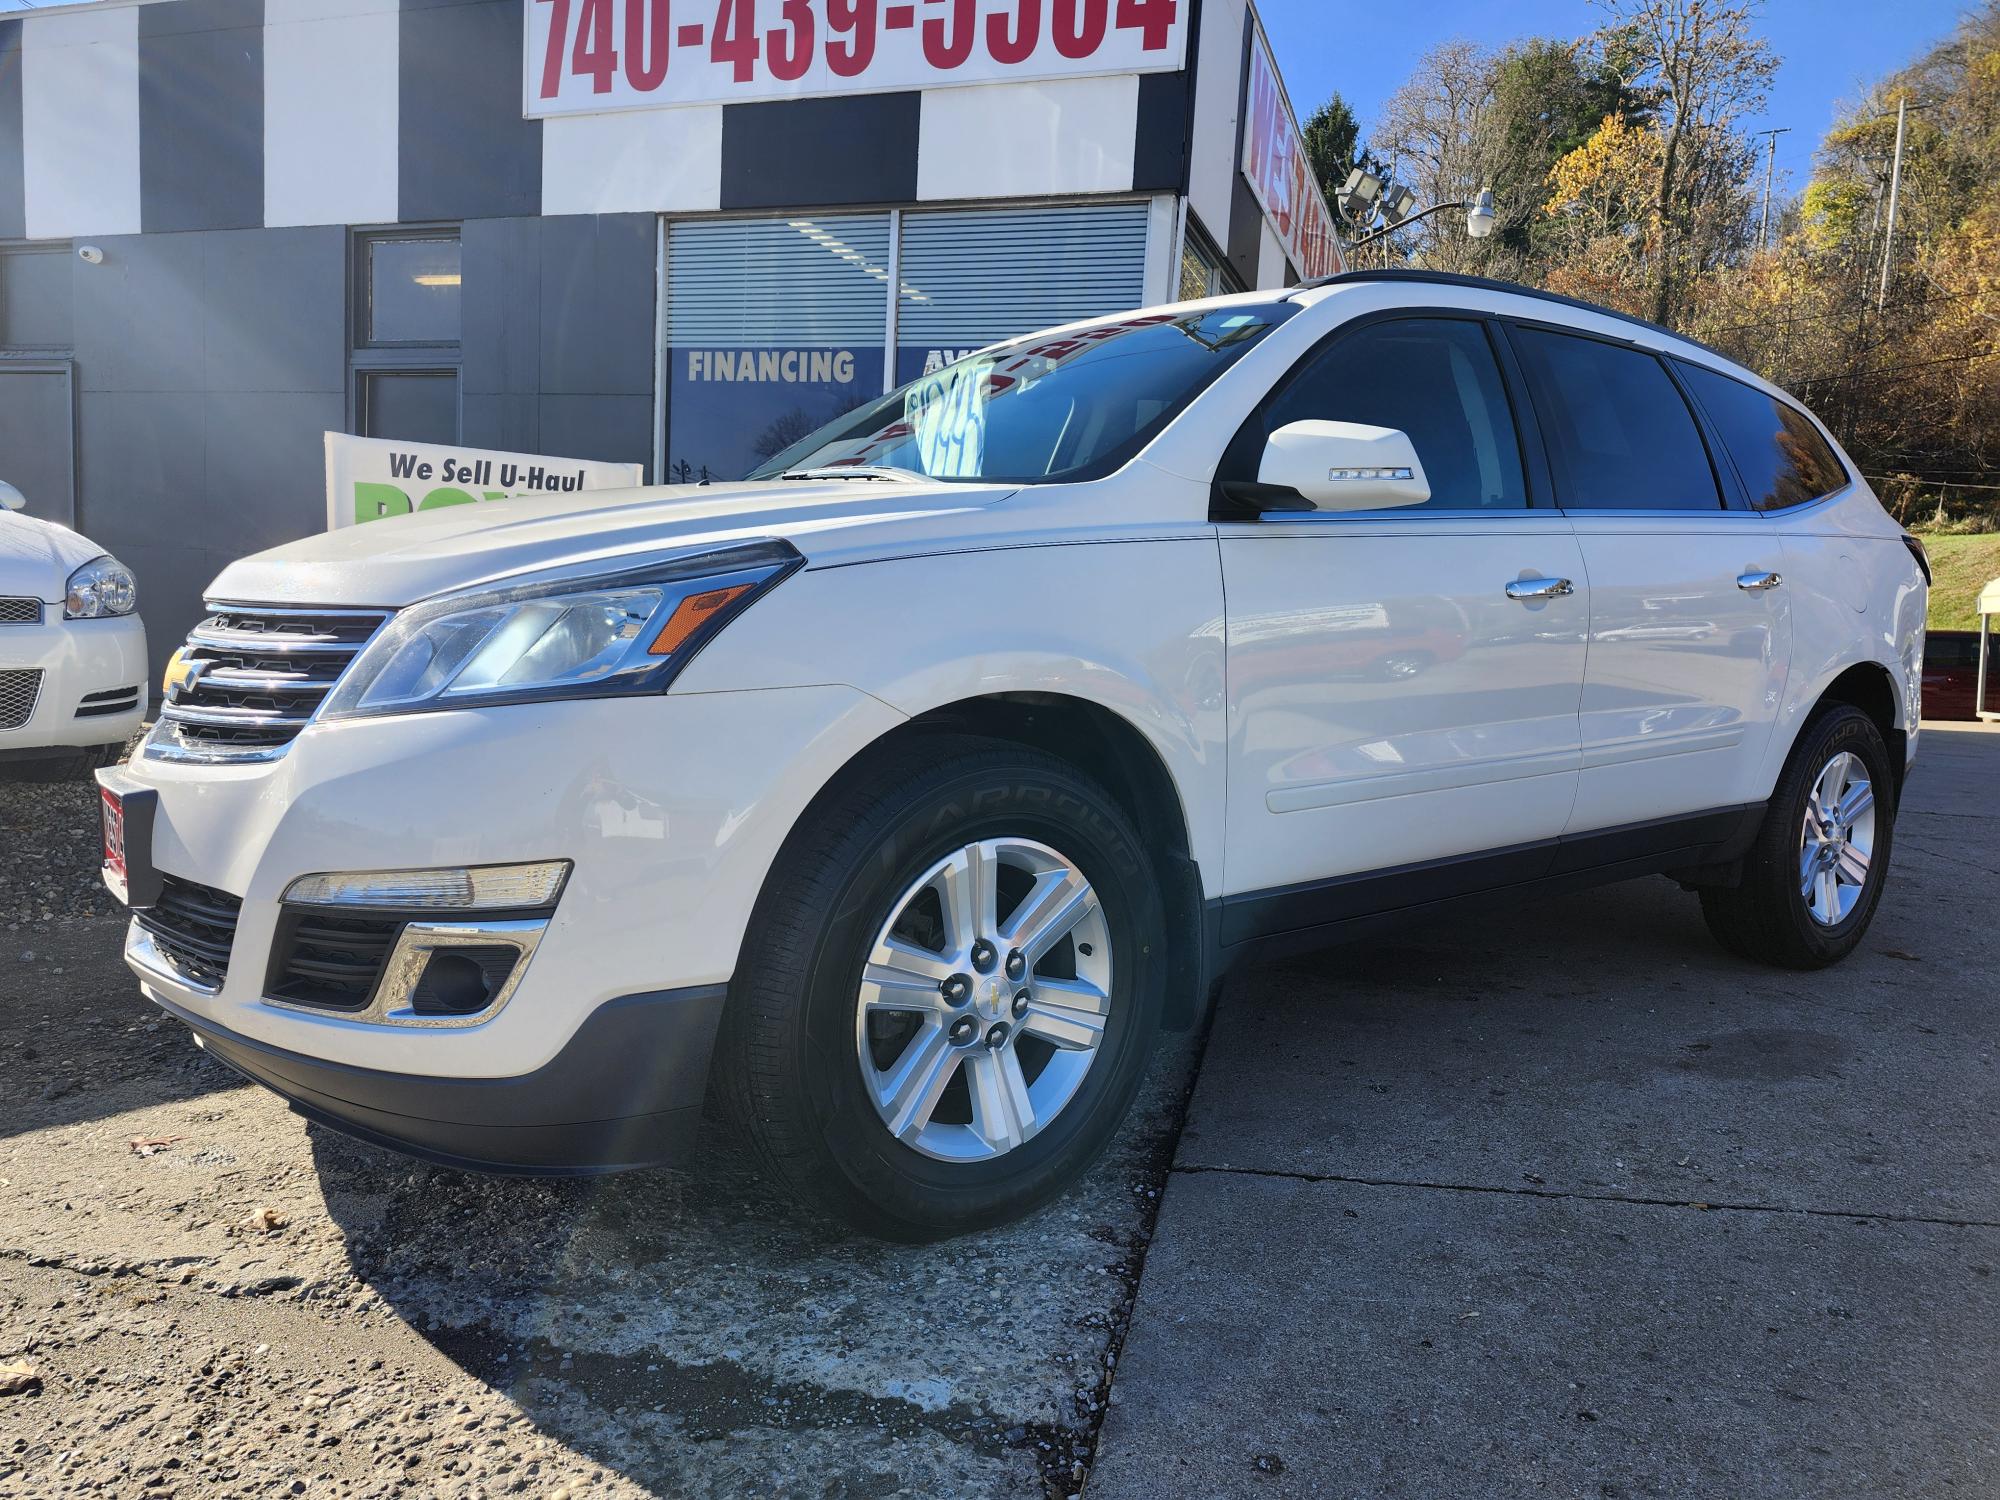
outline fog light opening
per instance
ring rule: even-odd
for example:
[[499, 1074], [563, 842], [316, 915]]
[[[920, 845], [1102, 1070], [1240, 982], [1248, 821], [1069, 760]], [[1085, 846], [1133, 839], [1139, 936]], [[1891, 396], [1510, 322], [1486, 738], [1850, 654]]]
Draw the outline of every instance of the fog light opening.
[[486, 1009], [503, 990], [519, 957], [519, 950], [509, 945], [457, 947], [432, 951], [410, 999], [410, 1010], [418, 1015], [443, 1016], [468, 1016]]

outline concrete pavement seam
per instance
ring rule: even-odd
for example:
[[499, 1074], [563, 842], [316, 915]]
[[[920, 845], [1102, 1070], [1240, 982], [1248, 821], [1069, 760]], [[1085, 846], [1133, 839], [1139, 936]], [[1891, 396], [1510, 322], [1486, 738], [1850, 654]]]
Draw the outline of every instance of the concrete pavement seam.
[[1755, 1213], [1970, 1228], [2000, 1229], [2000, 1222], [1896, 1213], [1651, 1197], [1553, 1190], [1545, 1188], [1443, 1183], [1265, 1169], [1176, 1164], [1171, 1170], [1175, 1175], [1238, 1175], [1320, 1183], [1511, 1196], [1555, 1200], [1571, 1200], [1721, 1212]]

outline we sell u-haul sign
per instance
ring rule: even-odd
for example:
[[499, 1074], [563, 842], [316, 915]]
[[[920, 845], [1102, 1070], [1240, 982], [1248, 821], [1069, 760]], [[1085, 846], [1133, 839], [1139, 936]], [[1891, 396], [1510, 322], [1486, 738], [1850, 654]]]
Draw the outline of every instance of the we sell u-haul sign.
[[1181, 69], [1185, 63], [1190, 0], [525, 0], [524, 113], [531, 118], [594, 112]]
[[559, 458], [325, 433], [326, 479], [329, 529], [434, 509], [523, 496], [557, 496], [587, 490], [626, 488], [644, 483], [640, 464]]

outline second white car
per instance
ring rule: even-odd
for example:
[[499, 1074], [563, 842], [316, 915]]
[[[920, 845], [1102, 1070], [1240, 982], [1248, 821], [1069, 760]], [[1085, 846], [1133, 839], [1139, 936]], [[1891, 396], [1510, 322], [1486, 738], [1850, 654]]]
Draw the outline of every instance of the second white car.
[[136, 585], [128, 568], [88, 539], [67, 528], [24, 514], [19, 491], [0, 483], [0, 779], [41, 779], [80, 774], [118, 759], [144, 719], [149, 700], [149, 670], [144, 627], [138, 615]]

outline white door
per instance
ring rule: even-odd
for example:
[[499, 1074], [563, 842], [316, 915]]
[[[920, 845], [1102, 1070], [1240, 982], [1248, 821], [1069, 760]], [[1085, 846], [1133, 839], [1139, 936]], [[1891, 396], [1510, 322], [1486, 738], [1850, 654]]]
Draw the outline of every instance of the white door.
[[1582, 772], [1569, 832], [1579, 834], [1735, 807], [1768, 794], [1757, 783], [1789, 668], [1791, 637], [1780, 540], [1762, 514], [1723, 504], [1736, 491], [1726, 455], [1711, 454], [1685, 398], [1659, 357], [1636, 346], [1541, 328], [1515, 327], [1510, 334], [1534, 401], [1558, 499], [1575, 526], [1591, 591], [1590, 645], [1581, 708]]
[[[1426, 506], [1359, 515], [1281, 513], [1222, 527], [1231, 739], [1225, 892], [1242, 895], [1318, 883], [1362, 891], [1347, 877], [1511, 849], [1507, 879], [1539, 874], [1569, 814], [1577, 786], [1578, 717], [1589, 615], [1580, 551], [1567, 519], [1551, 508], [1531, 508], [1513, 416], [1487, 326], [1475, 318], [1427, 316], [1376, 321], [1350, 331], [1305, 364], [1275, 396], [1224, 464], [1255, 460], [1263, 434], [1292, 421], [1320, 418], [1395, 427], [1411, 436], [1433, 492]], [[1352, 913], [1323, 889], [1273, 897], [1288, 910], [1266, 911], [1263, 930], [1281, 930]], [[1348, 903], [1358, 913], [1426, 894], [1425, 871], [1406, 871], [1395, 892]]]

